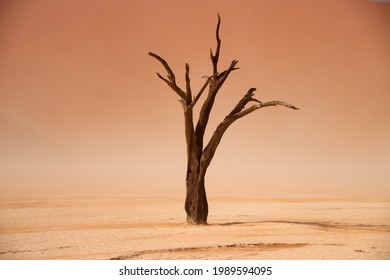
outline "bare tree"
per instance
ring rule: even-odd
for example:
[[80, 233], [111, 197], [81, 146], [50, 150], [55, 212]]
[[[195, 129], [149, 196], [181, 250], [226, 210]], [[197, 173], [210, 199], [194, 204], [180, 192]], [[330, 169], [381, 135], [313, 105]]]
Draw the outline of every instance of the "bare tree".
[[[296, 110], [299, 108], [285, 102], [279, 101], [261, 102], [253, 97], [257, 88], [250, 88], [233, 109], [216, 128], [209, 142], [205, 146], [204, 139], [204, 135], [209, 119], [210, 113], [213, 107], [216, 96], [231, 72], [237, 70], [237, 60], [233, 60], [228, 68], [223, 71], [218, 71], [218, 62], [220, 54], [221, 40], [219, 34], [221, 19], [218, 14], [218, 21], [216, 29], [216, 37], [217, 45], [215, 51], [210, 50], [210, 55], [213, 71], [212, 75], [204, 78], [207, 78], [203, 85], [197, 93], [193, 94], [190, 82], [190, 68], [188, 63], [185, 64], [185, 80], [186, 88], [184, 90], [177, 85], [176, 78], [172, 70], [166, 61], [162, 57], [152, 52], [148, 54], [158, 60], [164, 67], [167, 73], [167, 78], [157, 73], [157, 76], [167, 84], [179, 97], [184, 112], [185, 128], [185, 135], [187, 151], [186, 190], [185, 210], [187, 214], [187, 222], [191, 224], [207, 224], [208, 210], [208, 205], [205, 188], [205, 178], [206, 172], [213, 158], [221, 139], [226, 131], [233, 122], [257, 110], [265, 107], [281, 105]], [[208, 86], [208, 94], [203, 103], [196, 126], [194, 124], [193, 113], [193, 109], [206, 89]], [[247, 105], [249, 103], [253, 104], [251, 106]]]

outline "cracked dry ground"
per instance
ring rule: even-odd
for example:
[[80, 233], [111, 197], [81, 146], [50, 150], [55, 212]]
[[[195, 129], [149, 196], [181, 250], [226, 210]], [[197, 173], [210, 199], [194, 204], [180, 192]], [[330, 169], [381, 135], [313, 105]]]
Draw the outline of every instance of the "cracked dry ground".
[[219, 199], [212, 202], [208, 226], [188, 226], [184, 222], [181, 199], [159, 198], [152, 199], [118, 198], [38, 198], [4, 200], [0, 201], [0, 259], [390, 259], [390, 205], [385, 202], [343, 202], [281, 199], [275, 200], [263, 200], [254, 198], [230, 199]]

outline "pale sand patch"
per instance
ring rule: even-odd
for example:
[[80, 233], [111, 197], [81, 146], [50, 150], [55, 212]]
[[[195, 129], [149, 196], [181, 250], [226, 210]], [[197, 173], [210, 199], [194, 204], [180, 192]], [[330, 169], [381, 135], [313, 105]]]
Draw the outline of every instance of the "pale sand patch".
[[0, 201], [0, 259], [390, 259], [390, 206], [389, 202], [361, 201], [333, 201], [329, 199], [302, 199], [280, 198], [276, 199], [244, 198], [210, 198], [210, 207], [209, 226], [194, 226], [186, 225], [182, 198], [88, 197], [2, 197]]

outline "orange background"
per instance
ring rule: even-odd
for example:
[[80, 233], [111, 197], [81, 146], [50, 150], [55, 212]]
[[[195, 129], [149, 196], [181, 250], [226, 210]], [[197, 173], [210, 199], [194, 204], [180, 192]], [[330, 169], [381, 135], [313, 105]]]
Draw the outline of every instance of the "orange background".
[[300, 112], [282, 108], [264, 108], [236, 122], [223, 138], [206, 178], [209, 194], [217, 196], [235, 192], [254, 194], [277, 192], [298, 194], [361, 195], [390, 196], [390, 6], [387, 1], [339, 0], [324, 1], [296, 0], [187, 1], [179, 0], [158, 1], [92, 0], [62, 1], [36, 0], [1, 2], [0, 20], [0, 190], [21, 192], [100, 191], [175, 193], [184, 194], [185, 148], [182, 109], [177, 97], [154, 73], [166, 74], [159, 63], [147, 55], [148, 51], [156, 52], [166, 59], [174, 70], [179, 84], [184, 85], [184, 62], [190, 63], [192, 84], [194, 93], [203, 84], [202, 76], [211, 74], [209, 47], [215, 47], [215, 27], [218, 13], [222, 15], [220, 69], [226, 69], [232, 59], [238, 59], [240, 70], [233, 72], [219, 94], [212, 116], [207, 137], [250, 87], [257, 87], [256, 97], [262, 101], [283, 100], [300, 107]]

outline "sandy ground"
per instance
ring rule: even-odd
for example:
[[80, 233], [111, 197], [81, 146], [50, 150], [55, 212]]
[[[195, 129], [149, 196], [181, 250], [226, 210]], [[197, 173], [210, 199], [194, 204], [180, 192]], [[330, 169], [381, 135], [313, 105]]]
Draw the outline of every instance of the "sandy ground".
[[101, 196], [97, 197], [44, 197], [40, 196], [18, 197], [1, 196], [0, 201], [0, 259], [316, 259], [390, 259], [390, 203], [375, 201], [349, 201], [315, 198], [301, 199], [273, 198], [268, 199], [252, 197], [232, 198], [209, 198], [210, 207], [209, 226], [192, 226], [185, 224], [185, 218], [182, 198], [142, 198]]

